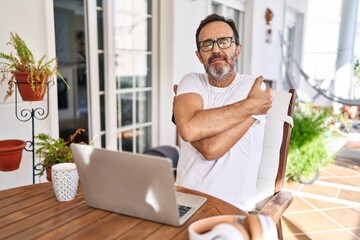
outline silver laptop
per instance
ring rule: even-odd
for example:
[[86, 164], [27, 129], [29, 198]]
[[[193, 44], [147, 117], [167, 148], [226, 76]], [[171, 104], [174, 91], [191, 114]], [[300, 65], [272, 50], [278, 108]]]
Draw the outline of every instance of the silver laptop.
[[71, 144], [71, 148], [80, 178], [80, 182], [88, 206], [102, 209], [135, 217], [150, 220], [175, 226], [179, 226], [185, 223], [206, 201], [205, 197], [182, 193], [175, 191], [174, 178], [170, 159], [166, 158], [148, 155], [114, 151], [96, 148], [88, 145], [76, 144]]

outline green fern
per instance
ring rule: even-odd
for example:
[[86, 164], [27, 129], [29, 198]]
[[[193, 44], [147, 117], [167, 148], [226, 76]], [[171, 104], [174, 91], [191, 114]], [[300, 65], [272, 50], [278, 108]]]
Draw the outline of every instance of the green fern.
[[[35, 138], [37, 141], [35, 144], [36, 148], [35, 152], [37, 156], [42, 159], [42, 163], [43, 167], [42, 171], [38, 174], [42, 175], [46, 167], [59, 163], [73, 162], [73, 156], [71, 151], [70, 144], [75, 141], [76, 136], [82, 134], [86, 130], [80, 128], [75, 131], [75, 133], [70, 136], [69, 140], [66, 141], [62, 138], [58, 138], [56, 139], [47, 134], [43, 133], [38, 134]], [[84, 145], [86, 143], [80, 142]]]
[[[0, 62], [0, 72], [4, 74], [0, 82], [1, 84], [5, 80], [7, 73], [11, 72], [13, 75], [13, 71], [18, 72], [29, 72], [28, 81], [30, 83], [35, 95], [38, 96], [44, 93], [46, 86], [48, 82], [53, 82], [56, 80], [55, 75], [59, 77], [64, 82], [69, 90], [69, 86], [63, 77], [57, 70], [58, 64], [58, 59], [55, 57], [44, 63], [46, 56], [42, 56], [38, 61], [35, 61], [34, 57], [31, 51], [28, 47], [24, 40], [16, 33], [10, 32], [10, 41], [6, 44], [11, 46], [15, 49], [15, 53], [5, 54], [7, 53], [0, 53], [0, 61], [2, 58], [6, 62]], [[10, 96], [12, 95], [14, 78], [15, 77], [11, 76], [8, 81], [8, 89], [4, 101]], [[41, 84], [40, 90], [34, 86], [40, 82]]]

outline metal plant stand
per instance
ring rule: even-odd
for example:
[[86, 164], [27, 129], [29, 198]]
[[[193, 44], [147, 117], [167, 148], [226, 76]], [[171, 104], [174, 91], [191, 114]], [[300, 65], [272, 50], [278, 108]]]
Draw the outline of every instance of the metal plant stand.
[[[23, 83], [15, 83], [16, 87], [15, 92], [15, 110], [16, 118], [21, 121], [24, 122], [31, 120], [32, 126], [32, 136], [31, 141], [27, 141], [27, 144], [24, 149], [29, 152], [32, 152], [32, 157], [33, 179], [33, 184], [35, 184], [35, 176], [39, 175], [39, 173], [42, 169], [43, 168], [42, 164], [39, 164], [35, 165], [35, 138], [34, 133], [35, 123], [35, 119], [42, 120], [46, 119], [48, 117], [49, 113], [49, 92], [47, 88], [47, 93], [46, 100], [47, 102], [46, 109], [39, 107], [38, 108], [26, 109], [19, 110], [18, 105], [17, 84], [23, 84]], [[25, 83], [24, 84], [28, 84], [29, 83]]]

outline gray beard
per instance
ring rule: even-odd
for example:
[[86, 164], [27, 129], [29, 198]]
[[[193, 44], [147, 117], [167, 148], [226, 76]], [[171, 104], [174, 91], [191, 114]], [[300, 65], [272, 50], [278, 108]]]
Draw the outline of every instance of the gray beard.
[[207, 74], [211, 76], [213, 78], [218, 82], [220, 82], [224, 80], [230, 75], [234, 68], [234, 66], [230, 64], [226, 64], [224, 67], [217, 69], [216, 68], [214, 65], [210, 65], [209, 68], [206, 69]]

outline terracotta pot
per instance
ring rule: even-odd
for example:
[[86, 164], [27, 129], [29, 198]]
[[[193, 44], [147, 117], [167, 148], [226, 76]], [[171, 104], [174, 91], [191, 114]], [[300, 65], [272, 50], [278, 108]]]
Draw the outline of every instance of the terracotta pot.
[[50, 182], [52, 182], [52, 176], [51, 169], [52, 165], [48, 165], [48, 167], [47, 165], [45, 169], [46, 175], [46, 179]]
[[8, 140], [1, 140], [0, 143], [0, 171], [12, 171], [18, 169], [20, 165], [23, 150], [26, 145], [26, 142], [22, 140], [12, 139]]
[[18, 89], [23, 101], [42, 101], [44, 98], [45, 94], [47, 90], [47, 86], [46, 82], [44, 85], [43, 81], [39, 81], [34, 85], [35, 87], [34, 91], [33, 89], [32, 89], [28, 79], [30, 73], [28, 72], [20, 72], [12, 71], [12, 75], [14, 73], [17, 84]]

